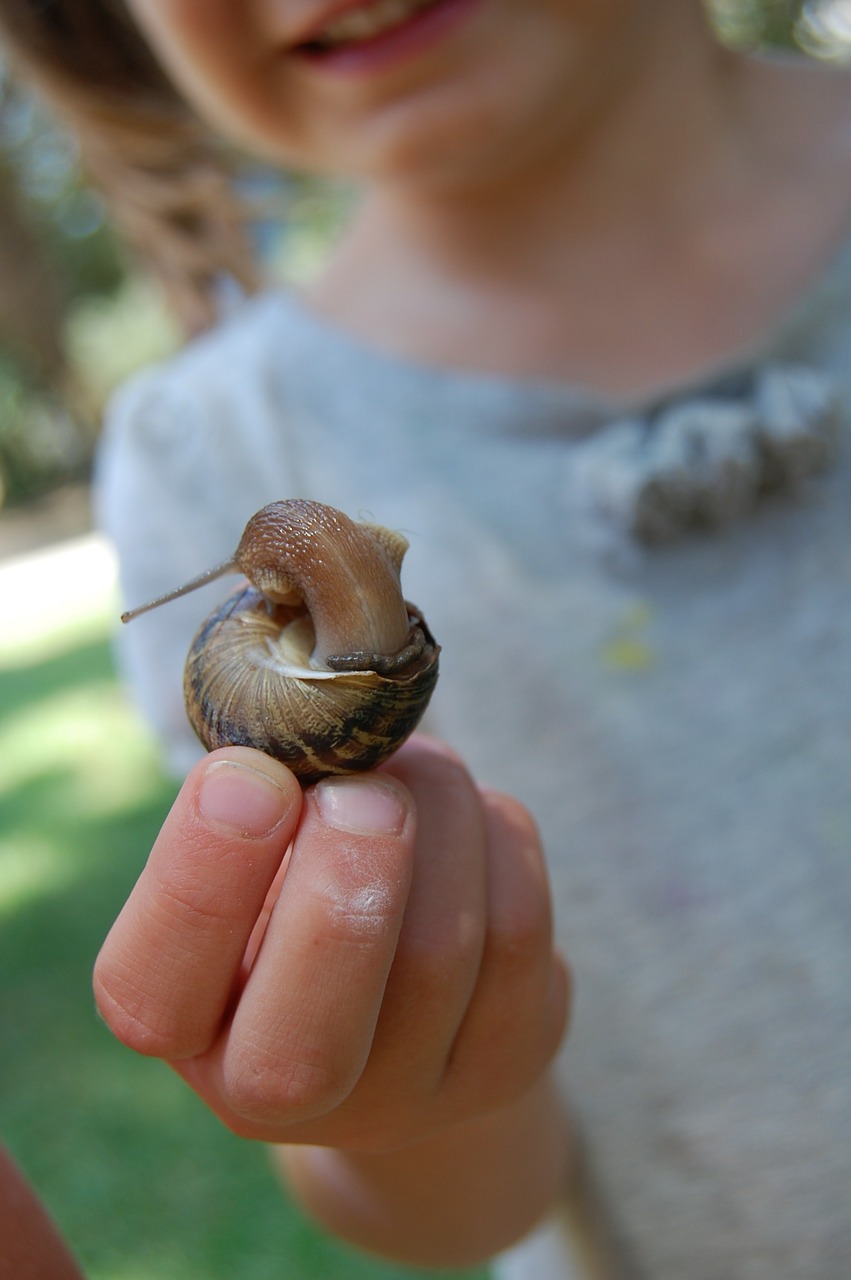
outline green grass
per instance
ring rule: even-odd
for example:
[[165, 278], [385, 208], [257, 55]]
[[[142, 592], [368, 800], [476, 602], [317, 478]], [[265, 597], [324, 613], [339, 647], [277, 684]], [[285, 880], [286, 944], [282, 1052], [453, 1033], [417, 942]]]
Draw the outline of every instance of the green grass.
[[45, 1200], [92, 1280], [394, 1280], [431, 1274], [385, 1265], [349, 1250], [316, 1230], [286, 1201], [262, 1146], [240, 1141], [223, 1128], [163, 1064], [136, 1056], [116, 1042], [94, 1014], [89, 978], [98, 947], [136, 877], [174, 791], [158, 770], [156, 755], [125, 702], [113, 671], [107, 636], [108, 593], [87, 601], [83, 614], [46, 623], [40, 610], [35, 633], [9, 627], [0, 654], [0, 1133]]

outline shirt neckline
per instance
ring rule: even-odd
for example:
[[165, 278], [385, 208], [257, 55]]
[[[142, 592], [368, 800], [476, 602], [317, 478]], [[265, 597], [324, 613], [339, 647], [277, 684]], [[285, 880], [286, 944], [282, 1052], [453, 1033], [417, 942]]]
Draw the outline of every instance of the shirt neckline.
[[692, 373], [653, 388], [620, 397], [581, 384], [555, 378], [512, 376], [483, 370], [451, 368], [422, 361], [367, 342], [314, 309], [299, 290], [290, 286], [274, 286], [265, 292], [303, 329], [316, 335], [342, 358], [366, 364], [373, 372], [439, 385], [468, 397], [503, 398], [522, 396], [525, 400], [578, 411], [582, 418], [600, 422], [655, 413], [661, 406], [681, 398], [712, 393], [741, 379], [749, 370], [772, 359], [797, 330], [811, 330], [819, 320], [838, 281], [851, 277], [851, 236], [846, 234], [827, 260], [760, 336]]

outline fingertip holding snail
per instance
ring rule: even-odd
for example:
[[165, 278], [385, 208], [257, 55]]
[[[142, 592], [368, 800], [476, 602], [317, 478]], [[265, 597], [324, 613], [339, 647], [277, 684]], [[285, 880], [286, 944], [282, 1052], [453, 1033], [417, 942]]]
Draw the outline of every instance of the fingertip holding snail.
[[407, 542], [401, 535], [372, 524], [354, 521], [333, 508], [314, 501], [294, 499], [271, 503], [249, 519], [234, 557], [167, 595], [122, 615], [125, 622], [231, 571], [248, 578], [202, 623], [190, 646], [184, 673], [184, 695], [188, 717], [197, 735], [208, 751], [226, 745], [252, 746], [284, 762], [305, 786], [326, 776], [370, 770], [389, 757], [413, 731], [425, 710], [437, 681], [439, 649], [419, 611], [403, 599], [400, 576]]

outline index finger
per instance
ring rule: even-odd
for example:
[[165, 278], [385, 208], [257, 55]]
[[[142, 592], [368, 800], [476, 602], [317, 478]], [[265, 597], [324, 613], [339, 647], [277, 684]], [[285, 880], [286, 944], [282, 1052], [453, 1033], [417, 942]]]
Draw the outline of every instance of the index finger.
[[220, 1052], [214, 1082], [225, 1105], [241, 1119], [257, 1124], [290, 1124], [332, 1110], [354, 1088], [368, 1057], [410, 889], [416, 821], [413, 803], [406, 789], [384, 775], [370, 774], [353, 777], [325, 779], [309, 791], [285, 879]]
[[249, 748], [231, 747], [212, 753], [191, 771], [156, 841], [147, 864], [103, 946], [95, 967], [94, 986], [98, 1009], [118, 1038], [141, 1053], [170, 1058], [192, 1057], [210, 1046], [224, 1018], [248, 941], [296, 827], [301, 810], [302, 792], [293, 775], [281, 764]]

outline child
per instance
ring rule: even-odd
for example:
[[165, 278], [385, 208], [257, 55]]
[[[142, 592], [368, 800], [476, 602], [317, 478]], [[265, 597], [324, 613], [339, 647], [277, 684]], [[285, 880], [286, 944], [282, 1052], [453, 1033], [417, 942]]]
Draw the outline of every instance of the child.
[[[181, 206], [143, 199], [177, 154], [210, 157], [180, 98], [224, 135], [270, 160], [353, 179], [362, 198], [320, 277], [301, 295], [267, 290], [118, 398], [108, 422], [100, 474], [100, 512], [119, 549], [127, 603], [138, 604], [230, 555], [250, 514], [276, 497], [309, 495], [410, 534], [404, 582], [444, 648], [431, 725], [468, 763], [431, 739], [416, 739], [378, 774], [301, 793], [281, 765], [233, 747], [194, 765], [138, 885], [105, 945], [95, 977], [100, 1009], [118, 1035], [137, 1050], [167, 1058], [231, 1128], [276, 1144], [295, 1195], [331, 1230], [363, 1247], [416, 1263], [459, 1264], [498, 1253], [498, 1276], [643, 1275], [659, 1280], [776, 1276], [836, 1280], [851, 1247], [849, 914], [851, 805], [843, 761], [849, 736], [849, 460], [843, 444], [851, 319], [851, 84], [845, 74], [786, 59], [744, 57], [717, 46], [698, 0], [364, 0], [353, 4], [204, 0], [59, 0], [37, 4], [0, 5], [12, 47], [80, 128], [104, 186], [120, 185], [126, 226], [145, 225], [143, 249], [156, 258], [156, 209]], [[142, 618], [121, 638], [127, 674], [180, 768], [194, 760], [179, 693], [184, 647], [222, 584]], [[194, 216], [169, 220], [198, 238], [189, 279], [213, 297], [216, 267], [235, 273], [231, 212], [184, 176]], [[556, 1060], [568, 1002], [565, 971], [549, 935], [549, 900], [577, 988], [573, 1026]]]

